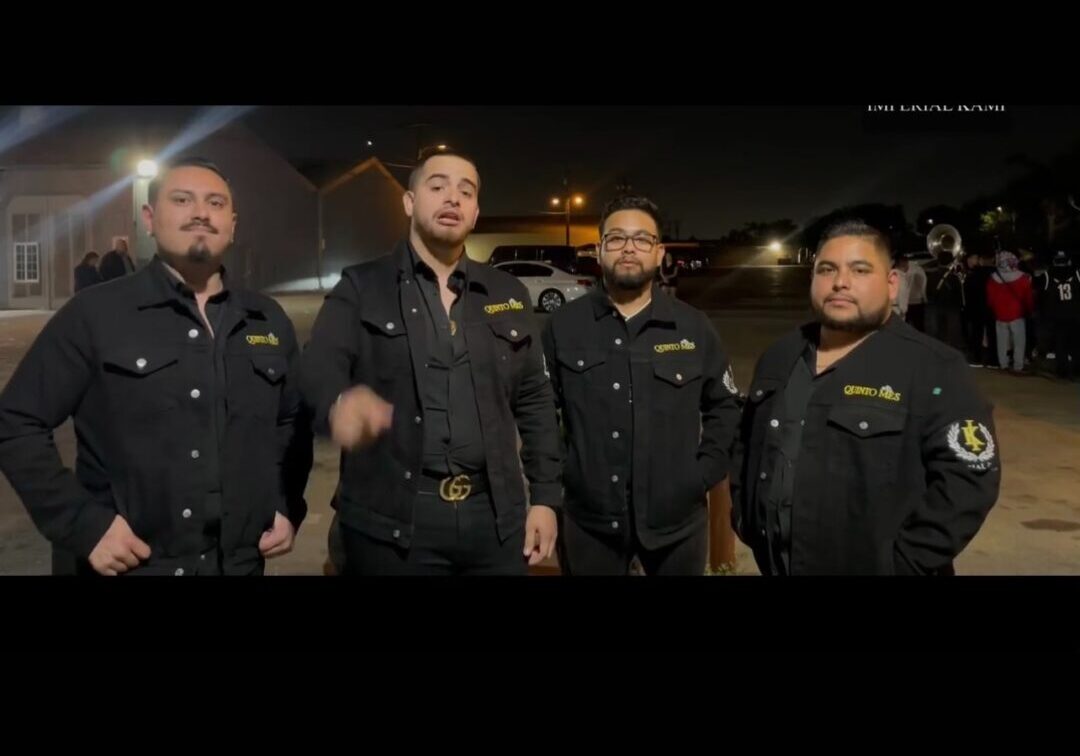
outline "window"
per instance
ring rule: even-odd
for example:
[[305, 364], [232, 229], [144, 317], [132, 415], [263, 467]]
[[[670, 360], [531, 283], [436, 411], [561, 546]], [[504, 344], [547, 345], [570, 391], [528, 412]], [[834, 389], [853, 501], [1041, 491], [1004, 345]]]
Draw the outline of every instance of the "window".
[[553, 274], [551, 269], [543, 266], [525, 263], [517, 265], [520, 271], [517, 275], [521, 276], [536, 277], [549, 277]]
[[14, 244], [14, 283], [40, 283], [40, 249], [37, 242], [23, 242]]

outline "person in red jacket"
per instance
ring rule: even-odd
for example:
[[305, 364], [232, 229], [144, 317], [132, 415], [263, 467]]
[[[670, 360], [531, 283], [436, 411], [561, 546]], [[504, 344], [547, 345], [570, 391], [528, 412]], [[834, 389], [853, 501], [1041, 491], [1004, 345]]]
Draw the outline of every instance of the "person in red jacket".
[[1013, 358], [1013, 374], [1023, 374], [1026, 342], [1025, 319], [1034, 312], [1034, 303], [1031, 277], [1018, 269], [1019, 259], [1011, 252], [1003, 251], [997, 254], [997, 269], [987, 281], [987, 302], [996, 320], [997, 345], [999, 365], [1003, 370], [1008, 368], [1008, 353], [1011, 340]]

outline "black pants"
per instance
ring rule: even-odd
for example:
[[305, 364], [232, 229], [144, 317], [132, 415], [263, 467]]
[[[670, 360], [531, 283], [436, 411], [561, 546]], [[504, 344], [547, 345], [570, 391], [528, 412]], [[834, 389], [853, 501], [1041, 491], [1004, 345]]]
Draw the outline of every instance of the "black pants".
[[708, 542], [707, 522], [703, 523], [682, 540], [661, 549], [649, 550], [642, 546], [633, 527], [627, 532], [608, 534], [589, 531], [577, 524], [571, 515], [567, 514], [561, 519], [563, 528], [560, 540], [560, 565], [564, 574], [579, 576], [628, 576], [631, 562], [636, 555], [647, 575], [700, 576], [704, 575], [707, 560]]
[[78, 574], [77, 559], [74, 554], [52, 544], [51, 549], [51, 574], [54, 576], [70, 576]]
[[[964, 319], [965, 333], [968, 349], [968, 358], [973, 363], [983, 365], [997, 365], [998, 361], [996, 349], [996, 322], [992, 316], [980, 310], [974, 312], [965, 311]], [[982, 343], [985, 334], [987, 345], [983, 348]]]
[[413, 538], [408, 549], [367, 536], [343, 523], [341, 528], [345, 550], [345, 574], [356, 576], [387, 575], [527, 575], [527, 557], [523, 556], [524, 540], [524, 527], [500, 541], [496, 530], [494, 508], [487, 492], [471, 496], [457, 505], [444, 501], [435, 494], [420, 493], [415, 497]]
[[927, 316], [927, 334], [956, 349], [964, 351], [966, 347], [963, 322], [959, 308], [933, 304], [928, 304], [926, 308]]
[[[1066, 320], [1055, 320], [1052, 325], [1056, 372], [1059, 377], [1070, 378], [1080, 369], [1080, 321]], [[1068, 360], [1071, 354], [1072, 361]]]
[[346, 574], [345, 562], [345, 549], [343, 539], [343, 534], [338, 512], [335, 510], [333, 517], [328, 530], [328, 557], [334, 569], [335, 575], [342, 575]]

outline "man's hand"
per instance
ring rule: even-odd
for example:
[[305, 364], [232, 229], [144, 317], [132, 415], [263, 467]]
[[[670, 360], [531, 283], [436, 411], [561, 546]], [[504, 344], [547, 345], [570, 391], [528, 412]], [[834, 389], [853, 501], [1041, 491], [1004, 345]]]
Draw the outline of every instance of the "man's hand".
[[537, 565], [553, 554], [557, 538], [557, 518], [554, 509], [541, 505], [534, 505], [529, 509], [527, 517], [524, 549], [523, 554], [528, 557], [529, 566]]
[[151, 554], [151, 548], [135, 535], [124, 518], [117, 514], [111, 525], [89, 556], [89, 561], [94, 570], [102, 575], [115, 576], [138, 566], [141, 560], [147, 560]]
[[384, 400], [368, 387], [362, 384], [351, 388], [342, 393], [330, 411], [329, 422], [333, 441], [346, 450], [360, 449], [369, 446], [383, 433], [389, 430], [392, 424], [393, 406]]

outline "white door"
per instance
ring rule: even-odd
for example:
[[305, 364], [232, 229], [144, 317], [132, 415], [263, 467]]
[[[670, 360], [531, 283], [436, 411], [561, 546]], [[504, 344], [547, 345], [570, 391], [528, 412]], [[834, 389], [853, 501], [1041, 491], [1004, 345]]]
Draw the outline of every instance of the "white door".
[[82, 198], [75, 196], [20, 196], [13, 198], [8, 211], [9, 238], [6, 245], [12, 271], [9, 300], [13, 308], [39, 309], [57, 309], [71, 297], [74, 291], [73, 272], [92, 243], [87, 214], [79, 204]]

